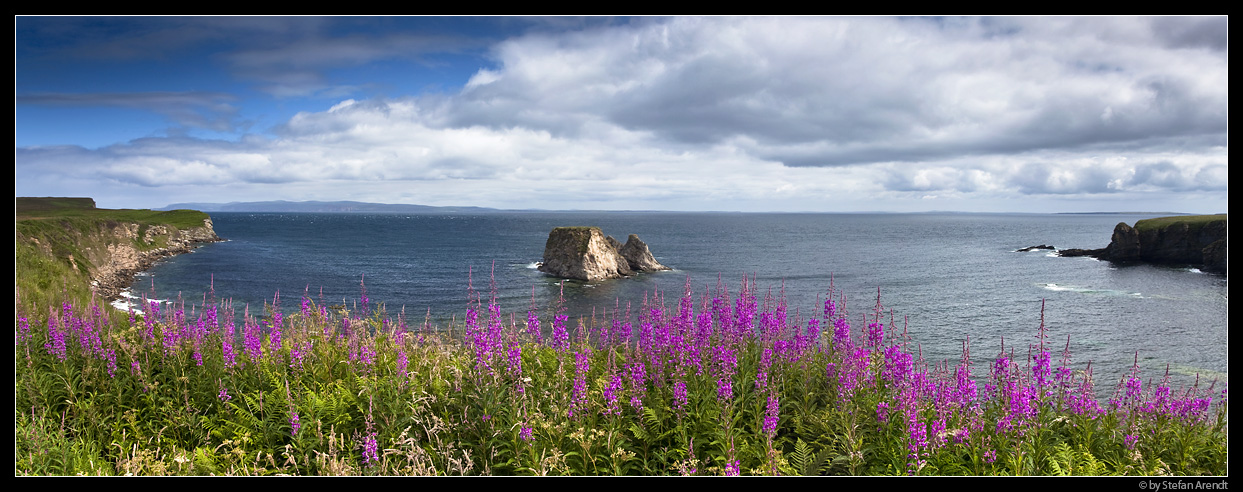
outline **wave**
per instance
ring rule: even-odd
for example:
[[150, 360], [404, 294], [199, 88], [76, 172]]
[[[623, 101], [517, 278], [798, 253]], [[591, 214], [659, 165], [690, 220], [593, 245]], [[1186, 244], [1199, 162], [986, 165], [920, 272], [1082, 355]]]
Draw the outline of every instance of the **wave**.
[[1040, 286], [1047, 290], [1062, 292], [1069, 292], [1127, 297], [1143, 298], [1142, 293], [1110, 289], [1101, 289], [1086, 287], [1067, 285], [1061, 285], [1054, 283], [1045, 283]]
[[143, 296], [133, 294], [132, 289], [126, 288], [119, 293], [119, 298], [109, 304], [120, 311], [128, 311], [132, 310], [136, 315], [144, 315], [143, 308], [153, 302], [165, 305], [169, 305], [174, 304], [174, 301], [165, 299], [154, 299], [148, 298], [144, 300]]
[[116, 309], [122, 311], [132, 311], [138, 315], [142, 315], [143, 311], [139, 309], [141, 298], [138, 296], [134, 295], [130, 289], [126, 288], [119, 293], [119, 298], [111, 302], [110, 305]]

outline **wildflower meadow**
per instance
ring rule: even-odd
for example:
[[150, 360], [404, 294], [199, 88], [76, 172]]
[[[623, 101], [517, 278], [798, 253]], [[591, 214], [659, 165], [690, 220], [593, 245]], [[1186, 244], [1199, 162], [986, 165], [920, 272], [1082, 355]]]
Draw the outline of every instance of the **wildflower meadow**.
[[600, 308], [601, 316], [571, 321], [561, 304], [529, 307], [526, 313], [502, 313], [493, 293], [467, 288], [462, 315], [446, 325], [370, 302], [364, 284], [352, 305], [330, 306], [308, 293], [292, 298], [276, 293], [266, 306], [235, 306], [206, 293], [200, 302], [149, 302], [121, 315], [103, 302], [24, 307], [19, 299], [15, 331], [15, 473], [19, 475], [905, 475], [1228, 475], [1226, 385], [1208, 380], [1175, 388], [1167, 376], [1132, 373], [1120, 381], [1096, 381], [1090, 365], [1073, 363], [1070, 341], [1046, 330], [1042, 312], [1033, 314], [1029, 341], [964, 341], [959, 360], [924, 361], [879, 297], [851, 305], [832, 285], [808, 319], [792, 316], [783, 297], [744, 279], [734, 292], [722, 284], [693, 293], [689, 277], [684, 291], [672, 297], [662, 292]]

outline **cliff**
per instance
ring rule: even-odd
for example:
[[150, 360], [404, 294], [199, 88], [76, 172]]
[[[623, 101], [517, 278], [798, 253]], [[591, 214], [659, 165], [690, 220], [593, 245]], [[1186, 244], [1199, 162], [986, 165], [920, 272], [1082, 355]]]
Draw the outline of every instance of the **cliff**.
[[1059, 256], [1091, 256], [1104, 260], [1121, 263], [1135, 262], [1174, 265], [1193, 265], [1210, 272], [1227, 274], [1227, 214], [1213, 215], [1164, 217], [1137, 221], [1134, 227], [1121, 222], [1115, 226], [1109, 245], [1101, 249], [1070, 249], [1059, 251]]
[[[114, 299], [132, 283], [135, 274], [148, 268], [160, 259], [189, 252], [203, 243], [222, 241], [215, 233], [211, 219], [206, 217], [201, 226], [183, 230], [167, 225], [157, 225], [144, 228], [136, 223], [121, 224], [88, 242], [99, 246], [83, 248], [90, 267], [89, 274], [96, 292], [106, 299]], [[161, 245], [146, 250], [141, 245]]]
[[188, 252], [200, 244], [222, 240], [215, 232], [210, 217], [201, 212], [186, 210], [155, 212], [148, 210], [119, 210], [97, 209], [92, 201], [23, 198], [17, 200], [15, 209], [15, 281], [23, 301], [47, 302], [61, 294], [80, 295], [86, 292], [108, 300], [117, 298], [122, 290], [130, 285], [134, 274], [149, 267], [161, 258]]
[[604, 236], [599, 227], [557, 227], [550, 232], [545, 248], [543, 260], [538, 269], [556, 277], [593, 281], [628, 276], [636, 272], [647, 272], [670, 269], [655, 260], [648, 246], [632, 233], [624, 245], [610, 236]]

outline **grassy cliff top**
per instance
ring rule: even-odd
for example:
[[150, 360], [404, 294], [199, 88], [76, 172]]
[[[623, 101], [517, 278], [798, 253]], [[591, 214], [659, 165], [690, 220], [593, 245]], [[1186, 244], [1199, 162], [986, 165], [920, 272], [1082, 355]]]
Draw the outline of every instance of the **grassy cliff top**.
[[554, 230], [563, 230], [577, 232], [589, 232], [592, 230], [600, 230], [600, 228], [595, 226], [565, 226], [561, 227], [555, 227]]
[[1143, 219], [1136, 222], [1134, 228], [1138, 231], [1163, 228], [1176, 223], [1187, 223], [1191, 228], [1196, 229], [1212, 222], [1227, 220], [1227, 214], [1217, 214], [1213, 215], [1204, 215], [1174, 216], [1149, 219]]
[[55, 219], [100, 219], [118, 222], [128, 222], [151, 225], [164, 224], [183, 229], [202, 226], [205, 219], [210, 218], [206, 213], [191, 210], [155, 211], [147, 209], [100, 209], [95, 207], [94, 199], [88, 198], [39, 197], [15, 197], [15, 221]]

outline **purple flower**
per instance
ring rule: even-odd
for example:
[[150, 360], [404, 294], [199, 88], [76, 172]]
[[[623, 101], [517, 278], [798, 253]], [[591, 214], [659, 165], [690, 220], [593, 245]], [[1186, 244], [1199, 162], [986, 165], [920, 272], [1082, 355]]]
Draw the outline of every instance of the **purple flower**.
[[755, 381], [755, 389], [758, 391], [762, 390], [768, 387], [769, 371], [772, 363], [773, 349], [769, 348], [765, 348], [762, 353], [760, 364], [757, 370]]
[[30, 338], [29, 320], [24, 316], [19, 316], [19, 330], [17, 335], [15, 338], [15, 345], [19, 345]]
[[639, 361], [627, 366], [628, 378], [630, 385], [630, 404], [637, 412], [641, 413], [643, 409], [643, 404], [642, 397], [644, 396], [646, 387], [646, 371], [643, 362]]
[[675, 410], [682, 411], [688, 402], [688, 395], [685, 381], [677, 380], [674, 386], [674, 404]]
[[377, 433], [373, 431], [367, 434], [367, 438], [364, 443], [363, 464], [366, 466], [373, 466], [379, 463], [378, 448], [378, 444], [376, 440]]
[[67, 347], [65, 339], [65, 332], [59, 328], [55, 318], [49, 316], [48, 323], [48, 332], [49, 342], [44, 345], [50, 355], [55, 355], [59, 360], [64, 361], [67, 357]]
[[408, 362], [408, 358], [402, 347], [398, 354], [397, 366], [398, 374], [403, 378], [407, 377]]
[[230, 368], [236, 366], [235, 354], [233, 346], [234, 334], [234, 327], [230, 321], [227, 325], [226, 333], [222, 337], [222, 348], [225, 367]]
[[517, 343], [511, 343], [507, 351], [507, 369], [510, 375], [521, 380], [523, 370], [522, 367], [522, 346]]
[[244, 326], [244, 343], [246, 355], [253, 361], [259, 361], [262, 357], [262, 345], [260, 335], [262, 327], [258, 324], [247, 321]]
[[575, 417], [576, 411], [581, 414], [587, 409], [588, 403], [587, 386], [586, 377], [589, 370], [590, 358], [590, 354], [585, 352], [576, 352], [575, 359], [576, 376], [571, 397], [571, 403], [568, 415], [571, 418]]
[[851, 333], [851, 328], [848, 322], [843, 318], [839, 318], [833, 321], [834, 329], [834, 346], [836, 350], [843, 351], [850, 351], [853, 347]]
[[300, 370], [304, 369], [304, 363], [306, 356], [310, 353], [312, 345], [312, 341], [308, 340], [302, 346], [296, 345], [298, 344], [291, 345], [291, 358], [290, 367]]
[[723, 402], [727, 402], [731, 400], [733, 395], [732, 384], [727, 377], [723, 377], [718, 380], [718, 399]]
[[554, 318], [553, 340], [552, 345], [555, 350], [564, 351], [569, 349], [569, 335], [565, 323], [568, 319], [568, 315], [556, 315]]
[[534, 428], [526, 426], [522, 426], [519, 435], [521, 439], [529, 444], [533, 444], [533, 438], [532, 434]]
[[911, 378], [913, 371], [913, 358], [911, 354], [903, 352], [900, 346], [895, 344], [884, 351], [885, 361], [885, 365], [882, 374], [882, 378], [889, 383], [893, 385], [901, 384]]
[[768, 397], [765, 417], [763, 423], [763, 431], [771, 441], [775, 435], [778, 421], [779, 409], [779, 404], [777, 395], [773, 394]]
[[874, 347], [878, 347], [882, 345], [884, 337], [884, 327], [882, 323], [876, 322], [868, 324], [868, 346]]
[[227, 393], [227, 388], [223, 387], [222, 386], [218, 394], [218, 398], [223, 402], [227, 402], [227, 401], [231, 400], [231, 396]]
[[604, 415], [621, 415], [621, 411], [617, 403], [623, 384], [622, 378], [620, 374], [615, 373], [608, 387], [603, 391], [606, 407], [604, 411]]
[[282, 347], [282, 335], [281, 331], [282, 327], [282, 313], [278, 312], [274, 314], [272, 333], [270, 335], [270, 351], [275, 352], [279, 351]]
[[301, 426], [299, 416], [297, 412], [293, 411], [289, 420], [291, 427], [291, 436], [296, 436]]
[[527, 324], [527, 333], [535, 339], [538, 344], [542, 337], [540, 330], [540, 320], [532, 305], [532, 309], [528, 311]]

